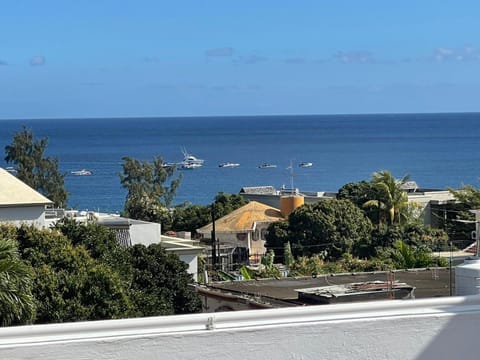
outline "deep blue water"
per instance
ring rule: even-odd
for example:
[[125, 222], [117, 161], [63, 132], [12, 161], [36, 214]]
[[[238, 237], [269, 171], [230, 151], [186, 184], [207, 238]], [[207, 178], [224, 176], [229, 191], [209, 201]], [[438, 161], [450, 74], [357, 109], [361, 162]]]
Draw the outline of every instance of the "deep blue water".
[[[118, 175], [121, 171], [122, 157], [127, 156], [143, 160], [152, 160], [154, 156], [162, 156], [168, 163], [182, 160], [181, 148], [186, 147], [188, 151], [205, 160], [205, 165], [200, 169], [181, 171], [183, 178], [174, 203], [189, 202], [199, 204], [209, 204], [218, 192], [238, 193], [242, 186], [272, 185], [278, 188], [284, 184], [289, 187], [292, 179], [291, 172], [287, 169], [292, 161], [294, 186], [303, 190], [318, 191], [336, 191], [346, 183], [370, 179], [373, 172], [386, 169], [398, 178], [408, 174], [422, 187], [443, 189], [449, 187], [457, 188], [463, 184], [478, 185], [480, 157], [480, 113], [460, 114], [414, 114], [233, 117], [85, 119], [27, 120], [0, 120], [0, 145], [2, 149], [11, 142], [14, 133], [22, 130], [22, 125], [32, 129], [37, 138], [48, 137], [49, 141], [47, 153], [58, 158], [62, 172], [69, 173], [73, 170], [86, 168], [93, 171], [93, 176], [66, 176], [66, 186], [70, 194], [69, 206], [81, 209], [108, 211], [122, 211], [125, 197]], [[218, 168], [220, 162], [237, 162], [241, 164], [239, 168]], [[263, 162], [275, 163], [278, 167], [274, 169], [258, 169]], [[312, 168], [299, 168], [297, 164], [303, 161], [313, 162]], [[1, 153], [0, 166], [6, 166]]]

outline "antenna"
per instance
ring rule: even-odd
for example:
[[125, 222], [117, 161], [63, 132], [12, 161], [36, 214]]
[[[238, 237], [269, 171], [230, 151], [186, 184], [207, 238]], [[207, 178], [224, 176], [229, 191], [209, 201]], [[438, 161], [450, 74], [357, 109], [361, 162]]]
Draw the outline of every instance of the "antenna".
[[290, 166], [286, 168], [289, 170], [289, 171], [291, 187], [291, 190], [293, 193], [294, 189], [294, 181], [293, 183], [294, 174], [292, 160], [290, 160]]

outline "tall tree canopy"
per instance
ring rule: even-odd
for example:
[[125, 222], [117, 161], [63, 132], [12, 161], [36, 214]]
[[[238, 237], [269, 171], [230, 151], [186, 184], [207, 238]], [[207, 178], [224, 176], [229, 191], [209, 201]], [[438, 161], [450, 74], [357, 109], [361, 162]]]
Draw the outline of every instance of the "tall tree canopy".
[[92, 258], [83, 246], [74, 246], [67, 237], [58, 231], [47, 229], [39, 230], [32, 227], [23, 226], [17, 230], [16, 235], [22, 257], [26, 261], [31, 265], [34, 271], [34, 282], [33, 293], [35, 297], [37, 310], [35, 323], [46, 323], [72, 321], [109, 319], [127, 317], [132, 315], [132, 304], [129, 297], [128, 285], [113, 268]]
[[152, 316], [178, 314], [192, 313], [201, 311], [201, 301], [197, 294], [189, 285], [193, 284], [193, 279], [191, 275], [186, 272], [188, 265], [180, 260], [176, 255], [166, 251], [160, 244], [153, 244], [146, 247], [143, 245], [136, 245], [129, 249], [131, 256], [131, 263], [134, 269], [134, 274], [132, 284], [133, 297], [140, 316]]
[[[288, 224], [280, 223], [270, 226], [266, 244], [267, 248], [278, 249], [280, 244], [290, 240], [293, 256], [306, 256], [323, 253], [330, 259], [337, 259], [345, 253], [349, 252], [354, 253], [357, 245], [365, 238], [369, 238], [372, 228], [371, 222], [358, 207], [348, 200], [342, 200], [332, 199], [304, 205], [294, 211], [288, 218]], [[279, 236], [279, 241], [274, 237]]]
[[[120, 176], [122, 186], [127, 190], [126, 200], [124, 208], [125, 217], [126, 216], [136, 219], [155, 222], [162, 222], [162, 218], [169, 215], [167, 208], [171, 205], [177, 189], [180, 183], [181, 176], [174, 178], [175, 171], [175, 167], [165, 166], [161, 157], [155, 157], [152, 163], [147, 161], [142, 161], [128, 157], [124, 157], [122, 166], [123, 172]], [[170, 184], [164, 185], [168, 180], [170, 180]]]
[[399, 223], [401, 220], [402, 211], [406, 209], [408, 205], [408, 198], [406, 193], [401, 186], [409, 180], [409, 176], [405, 176], [397, 181], [389, 171], [384, 170], [373, 174], [372, 177], [371, 183], [374, 190], [374, 198], [364, 203], [363, 207], [376, 207], [383, 213], [390, 224]]
[[48, 139], [44, 138], [37, 140], [30, 129], [24, 128], [22, 131], [15, 134], [11, 144], [5, 147], [5, 161], [9, 164], [14, 164], [17, 170], [17, 177], [28, 185], [41, 193], [54, 202], [55, 206], [60, 207], [66, 206], [68, 194], [65, 188], [64, 174], [59, 171], [58, 161], [56, 158], [45, 156], [45, 152], [48, 144]]

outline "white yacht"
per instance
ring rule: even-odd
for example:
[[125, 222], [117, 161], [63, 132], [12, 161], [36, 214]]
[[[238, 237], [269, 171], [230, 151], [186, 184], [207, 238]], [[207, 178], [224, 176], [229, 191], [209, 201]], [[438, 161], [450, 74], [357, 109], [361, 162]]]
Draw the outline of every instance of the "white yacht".
[[71, 171], [72, 176], [73, 175], [80, 176], [88, 176], [93, 174], [93, 172], [89, 170], [85, 169], [80, 169], [82, 170], [77, 170]]
[[312, 167], [313, 165], [313, 163], [309, 162], [301, 162], [299, 165], [299, 167], [306, 168], [308, 167]]
[[220, 163], [218, 166], [221, 168], [231, 168], [238, 167], [241, 165], [238, 163], [227, 162], [225, 163]]

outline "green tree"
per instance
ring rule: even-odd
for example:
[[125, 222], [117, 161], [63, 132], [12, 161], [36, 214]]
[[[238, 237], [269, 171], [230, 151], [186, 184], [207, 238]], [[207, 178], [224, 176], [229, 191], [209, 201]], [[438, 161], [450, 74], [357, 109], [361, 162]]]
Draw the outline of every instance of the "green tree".
[[463, 185], [459, 190], [449, 189], [449, 190], [455, 197], [459, 201], [464, 204], [470, 209], [480, 209], [480, 190], [470, 185]]
[[[440, 211], [440, 215], [443, 221], [443, 224], [451, 240], [458, 244], [462, 248], [470, 244], [471, 232], [475, 230], [475, 215], [470, 210], [480, 209], [480, 190], [471, 185], [462, 185], [459, 190], [449, 189], [452, 194], [456, 198], [457, 202], [449, 204], [447, 209], [444, 209], [445, 212]], [[470, 239], [466, 241], [465, 239]]]
[[[284, 248], [285, 244], [289, 241], [290, 232], [289, 231], [289, 225], [288, 221], [280, 221], [278, 222], [271, 223], [268, 227], [265, 239], [266, 240], [265, 245], [266, 248], [275, 250], [275, 255], [276, 257], [275, 262], [280, 263], [284, 263], [285, 259]], [[301, 251], [296, 248], [295, 247], [296, 253], [298, 253]], [[291, 247], [292, 254], [294, 251], [292, 245]]]
[[355, 250], [357, 243], [361, 242], [364, 238], [369, 238], [372, 230], [372, 224], [362, 211], [349, 200], [340, 200], [332, 199], [304, 205], [294, 211], [288, 218], [289, 228], [289, 236], [292, 246], [292, 251], [295, 256], [306, 256], [326, 252], [328, 257], [332, 259], [337, 259], [345, 253], [350, 253]]
[[23, 262], [19, 256], [16, 242], [8, 237], [4, 237], [6, 228], [2, 227], [0, 235], [0, 322], [2, 326], [24, 324], [32, 322], [35, 316], [35, 304], [32, 292], [32, 269]]
[[16, 235], [21, 255], [34, 269], [33, 289], [37, 310], [35, 323], [43, 323], [120, 318], [131, 316], [132, 312], [132, 306], [126, 284], [119, 274], [110, 267], [93, 259], [83, 246], [74, 246], [71, 241], [57, 230], [45, 229], [41, 230], [26, 226], [22, 226], [17, 231]]
[[132, 269], [129, 263], [129, 259], [130, 255], [127, 248], [121, 245], [117, 240], [114, 232], [110, 229], [93, 221], [89, 221], [85, 223], [80, 223], [72, 219], [64, 218], [55, 224], [55, 229], [59, 230], [71, 241], [74, 246], [83, 246], [95, 260], [99, 261], [108, 266], [116, 270], [127, 281], [131, 281]]
[[380, 210], [381, 213], [385, 214], [384, 218], [388, 219], [388, 224], [400, 223], [402, 212], [408, 205], [408, 198], [406, 192], [400, 187], [410, 179], [406, 176], [399, 180], [395, 179], [389, 171], [383, 170], [373, 174], [372, 177], [371, 183], [374, 189], [374, 198], [364, 203], [363, 207], [374, 207]]
[[433, 256], [431, 250], [424, 246], [418, 246], [408, 245], [401, 241], [397, 241], [392, 248], [386, 249], [385, 253], [381, 256], [391, 261], [396, 269], [403, 269], [420, 268], [432, 266], [446, 266], [446, 260]]
[[191, 275], [186, 272], [188, 265], [181, 261], [178, 256], [162, 248], [160, 244], [152, 244], [147, 247], [140, 245], [136, 245], [130, 248], [132, 265], [134, 269], [134, 273], [132, 285], [133, 297], [140, 316], [151, 316], [192, 313], [201, 311], [201, 302], [197, 293], [190, 287], [193, 283], [193, 279]]
[[371, 183], [366, 181], [361, 181], [354, 183], [348, 183], [342, 186], [337, 193], [336, 198], [340, 200], [349, 200], [362, 209], [363, 204], [372, 198], [375, 190]]
[[[128, 157], [124, 157], [122, 166], [124, 174], [120, 174], [121, 185], [127, 190], [126, 200], [124, 208], [125, 216], [146, 221], [159, 222], [165, 221], [169, 216], [169, 212], [167, 208], [170, 206], [180, 182], [180, 176], [174, 179], [175, 167], [165, 166], [161, 157], [155, 157], [152, 163], [138, 160]], [[164, 184], [170, 179], [170, 185]]]
[[59, 171], [58, 161], [56, 158], [45, 156], [45, 152], [48, 144], [48, 138], [43, 138], [39, 140], [35, 139], [33, 132], [29, 129], [25, 128], [21, 132], [15, 133], [11, 144], [5, 147], [5, 162], [14, 164], [17, 170], [17, 177], [28, 185], [47, 197], [58, 207], [66, 206], [68, 194], [65, 188], [65, 175]]

